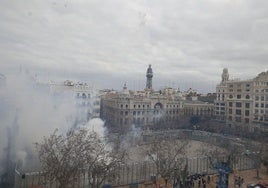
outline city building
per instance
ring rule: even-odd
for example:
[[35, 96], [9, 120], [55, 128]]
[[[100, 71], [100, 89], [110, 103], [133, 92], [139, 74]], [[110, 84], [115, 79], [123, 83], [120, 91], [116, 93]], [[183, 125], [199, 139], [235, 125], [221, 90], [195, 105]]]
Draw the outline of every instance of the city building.
[[85, 123], [90, 119], [100, 117], [100, 97], [98, 91], [92, 86], [90, 86], [86, 83], [79, 82], [75, 83], [73, 81], [67, 80], [62, 83], [57, 83], [51, 82], [49, 85], [50, 90], [50, 94], [54, 96], [54, 99], [59, 100], [58, 102], [68, 102], [66, 103], [74, 102], [76, 106], [76, 120], [74, 120], [78, 123]]
[[222, 80], [220, 84], [216, 86], [216, 92], [215, 109], [215, 118], [216, 120], [225, 121], [226, 119], [226, 104], [227, 84], [228, 79], [229, 81], [229, 76], [228, 69], [224, 67], [222, 75]]
[[101, 117], [105, 122], [114, 127], [119, 129], [123, 127], [129, 127], [132, 125], [144, 127], [149, 126], [153, 126], [158, 123], [161, 122], [167, 123], [172, 122], [174, 123], [185, 116], [193, 116], [195, 115], [205, 117], [211, 117], [213, 114], [214, 104], [205, 102], [198, 101], [196, 96], [191, 96], [191, 100], [189, 100], [189, 95], [188, 97], [184, 96], [182, 92], [178, 89], [170, 88], [165, 88], [158, 91], [154, 91], [152, 83], [153, 73], [151, 65], [149, 65], [146, 74], [147, 81], [146, 82], [146, 86], [144, 91], [132, 91], [128, 90], [126, 84], [124, 84], [123, 90], [119, 92], [113, 91], [107, 92], [101, 96]]
[[230, 126], [235, 125], [246, 125], [251, 127], [259, 125], [268, 125], [268, 71], [260, 73], [257, 77], [247, 80], [238, 80], [240, 79], [229, 80], [228, 69], [224, 68], [222, 75], [222, 80], [220, 84], [216, 86], [215, 114], [215, 119], [221, 121], [226, 122], [226, 124]]

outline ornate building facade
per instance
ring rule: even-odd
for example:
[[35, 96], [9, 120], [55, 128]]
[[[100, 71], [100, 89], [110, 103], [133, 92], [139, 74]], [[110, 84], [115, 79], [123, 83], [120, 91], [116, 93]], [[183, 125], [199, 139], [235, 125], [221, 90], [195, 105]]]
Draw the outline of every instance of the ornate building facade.
[[256, 77], [252, 79], [248, 80], [229, 80], [228, 69], [224, 68], [222, 75], [222, 82], [216, 86], [216, 91], [217, 97], [215, 101], [215, 117], [217, 120], [226, 122], [226, 124], [230, 126], [239, 124], [242, 125], [254, 126], [255, 125], [264, 125], [268, 124], [268, 71], [261, 73]]
[[153, 90], [152, 82], [153, 72], [150, 64], [146, 73], [147, 82], [146, 83], [146, 87], [144, 91], [129, 91], [125, 84], [121, 92], [108, 92], [102, 95], [101, 102], [101, 118], [105, 121], [112, 126], [122, 127], [124, 126], [128, 127], [132, 125], [143, 126], [153, 126], [159, 122], [165, 122], [163, 123], [173, 122], [177, 121], [184, 116], [191, 116], [195, 115], [203, 117], [211, 117], [213, 114], [214, 104], [203, 102], [196, 100], [192, 101], [186, 99], [178, 89], [170, 88], [165, 88], [157, 92]]

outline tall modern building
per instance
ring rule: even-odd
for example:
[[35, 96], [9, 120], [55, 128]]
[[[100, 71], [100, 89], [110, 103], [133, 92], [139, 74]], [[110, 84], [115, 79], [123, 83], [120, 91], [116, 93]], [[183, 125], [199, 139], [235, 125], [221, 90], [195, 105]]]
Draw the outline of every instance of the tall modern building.
[[239, 125], [248, 126], [252, 127], [258, 125], [268, 125], [268, 71], [260, 73], [257, 77], [247, 80], [241, 80], [237, 79], [233, 80], [229, 80], [228, 70], [225, 67], [222, 74], [222, 80], [220, 84], [216, 86], [216, 91], [217, 97], [215, 101], [215, 117], [217, 120], [226, 122], [227, 125], [232, 126]]

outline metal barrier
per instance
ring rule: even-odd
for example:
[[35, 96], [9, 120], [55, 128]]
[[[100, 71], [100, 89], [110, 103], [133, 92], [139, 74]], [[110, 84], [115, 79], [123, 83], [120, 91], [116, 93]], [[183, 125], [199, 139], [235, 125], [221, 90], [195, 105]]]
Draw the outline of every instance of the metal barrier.
[[[152, 180], [152, 177], [156, 177], [156, 165], [151, 162], [144, 162], [140, 163], [135, 163], [128, 165], [123, 165], [119, 166], [116, 170], [117, 175], [113, 182], [104, 182], [105, 185], [111, 184], [114, 186], [124, 185], [128, 185], [132, 188], [136, 188], [139, 183]], [[22, 173], [16, 170], [15, 181], [15, 188], [30, 188], [38, 185], [43, 188], [58, 188], [58, 182], [51, 182], [47, 181], [45, 177], [40, 172]], [[209, 158], [205, 157], [197, 157], [193, 158], [181, 159], [185, 160], [185, 164], [187, 165], [188, 174], [204, 174], [202, 173], [211, 174], [215, 174], [216, 170], [212, 167], [209, 161]], [[235, 161], [233, 164], [232, 169], [241, 170], [254, 169], [255, 165], [254, 160], [246, 156], [242, 155], [236, 157]], [[88, 187], [88, 178], [87, 173], [81, 173], [80, 178], [74, 179], [73, 184], [68, 187], [72, 188], [84, 188]], [[227, 161], [227, 157], [223, 157], [219, 160], [223, 161]]]

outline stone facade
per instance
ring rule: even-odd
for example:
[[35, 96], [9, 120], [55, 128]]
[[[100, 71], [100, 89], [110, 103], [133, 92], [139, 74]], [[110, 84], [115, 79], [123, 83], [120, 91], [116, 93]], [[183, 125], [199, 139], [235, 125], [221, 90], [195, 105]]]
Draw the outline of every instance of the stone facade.
[[[105, 121], [112, 126], [122, 127], [125, 126], [127, 127], [132, 125], [141, 126], [152, 126], [161, 121], [165, 123], [171, 122], [175, 122], [184, 116], [193, 116], [195, 115], [205, 117], [209, 117], [213, 116], [214, 104], [203, 102], [196, 100], [187, 100], [185, 96], [178, 89], [170, 88], [165, 88], [157, 92], [153, 91], [152, 85], [151, 74], [148, 82], [148, 78], [148, 70], [147, 71], [147, 78], [146, 87], [144, 91], [129, 91], [125, 85], [121, 92], [110, 91], [102, 95], [101, 100], [101, 118]], [[149, 72], [152, 73], [151, 66], [148, 69], [150, 69]]]
[[[215, 101], [215, 119], [226, 122], [226, 124], [230, 126], [238, 124], [251, 126], [255, 124], [268, 124], [268, 72], [262, 72], [257, 77], [249, 80], [235, 80], [223, 79], [221, 83], [216, 86], [216, 91], [217, 97]], [[227, 69], [224, 69], [223, 74], [225, 73]]]

